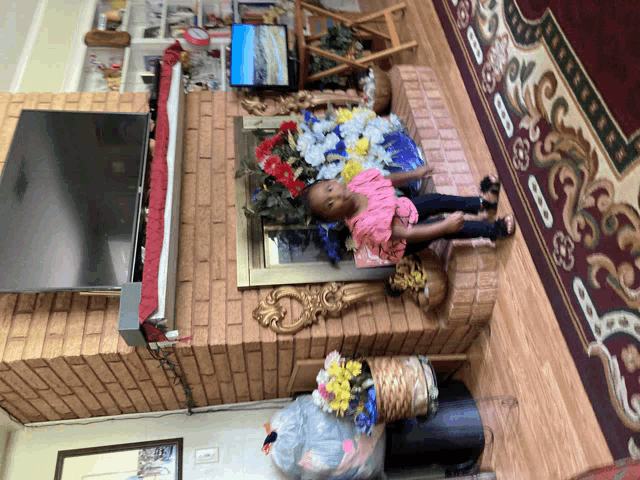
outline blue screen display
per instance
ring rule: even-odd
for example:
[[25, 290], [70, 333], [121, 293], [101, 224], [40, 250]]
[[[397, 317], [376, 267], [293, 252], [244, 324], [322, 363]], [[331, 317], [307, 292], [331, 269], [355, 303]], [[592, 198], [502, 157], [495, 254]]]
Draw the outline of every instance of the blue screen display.
[[261, 25], [237, 24], [232, 26], [231, 43], [231, 76], [230, 81], [232, 86], [289, 86], [289, 79], [287, 57], [287, 50], [286, 27], [279, 25]]

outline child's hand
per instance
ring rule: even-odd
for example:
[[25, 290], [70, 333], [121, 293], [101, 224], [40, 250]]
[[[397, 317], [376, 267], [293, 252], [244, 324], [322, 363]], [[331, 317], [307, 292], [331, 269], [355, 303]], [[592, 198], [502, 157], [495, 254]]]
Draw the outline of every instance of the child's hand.
[[464, 217], [462, 212], [456, 212], [449, 215], [443, 222], [443, 223], [448, 234], [457, 233], [463, 228], [464, 224]]
[[423, 179], [424, 178], [425, 179], [431, 176], [435, 173], [437, 173], [434, 168], [429, 166], [423, 165], [424, 166], [420, 166], [413, 170], [413, 172], [415, 180]]

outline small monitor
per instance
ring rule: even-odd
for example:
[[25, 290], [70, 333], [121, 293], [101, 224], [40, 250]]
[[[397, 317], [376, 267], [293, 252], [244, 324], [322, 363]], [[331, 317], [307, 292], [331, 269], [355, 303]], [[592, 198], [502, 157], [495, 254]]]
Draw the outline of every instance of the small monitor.
[[268, 25], [234, 24], [231, 30], [231, 62], [230, 83], [232, 87], [249, 87], [259, 89], [287, 89], [290, 85], [290, 77], [287, 44], [287, 30], [285, 25]]

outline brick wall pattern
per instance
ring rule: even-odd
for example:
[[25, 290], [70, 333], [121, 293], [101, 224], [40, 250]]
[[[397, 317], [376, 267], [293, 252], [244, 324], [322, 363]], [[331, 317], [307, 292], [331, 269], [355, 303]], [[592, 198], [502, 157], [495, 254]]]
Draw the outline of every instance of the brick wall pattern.
[[[424, 314], [414, 303], [397, 298], [371, 299], [293, 336], [279, 335], [259, 326], [250, 315], [270, 287], [240, 291], [236, 288], [235, 198], [233, 118], [243, 114], [235, 92], [200, 92], [187, 94], [184, 146], [176, 321], [181, 336], [192, 336], [192, 341], [174, 347], [171, 357], [183, 371], [198, 406], [286, 397], [292, 370], [296, 359], [321, 358], [334, 349], [346, 354], [373, 355], [420, 353], [446, 353], [466, 351], [485, 323], [469, 321], [448, 324], [432, 314]], [[117, 333], [119, 298], [64, 293], [0, 294], [0, 406], [23, 423], [185, 408], [185, 397], [182, 390], [144, 348], [128, 347]], [[4, 162], [20, 111], [24, 108], [97, 111], [147, 111], [147, 94], [87, 93], [54, 94], [42, 93], [18, 94], [0, 93], [0, 162]], [[294, 300], [285, 307], [294, 315], [301, 309]]]

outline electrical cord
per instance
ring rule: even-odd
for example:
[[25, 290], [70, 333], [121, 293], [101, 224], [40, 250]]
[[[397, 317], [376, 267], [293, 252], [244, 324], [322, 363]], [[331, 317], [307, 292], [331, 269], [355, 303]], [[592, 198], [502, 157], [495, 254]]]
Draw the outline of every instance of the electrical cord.
[[192, 409], [197, 406], [193, 398], [192, 390], [188, 385], [184, 376], [178, 369], [180, 367], [169, 359], [170, 353], [161, 347], [156, 350], [151, 349], [147, 344], [147, 348], [153, 358], [157, 360], [160, 364], [160, 367], [166, 371], [170, 371], [174, 377], [174, 385], [179, 384], [182, 388], [184, 392], [186, 400], [186, 408], [188, 416], [193, 414]]
[[204, 410], [194, 411], [190, 414], [186, 411], [175, 411], [168, 413], [153, 415], [148, 414], [135, 416], [117, 417], [113, 418], [89, 420], [85, 422], [80, 422], [76, 421], [70, 422], [48, 422], [51, 424], [35, 425], [25, 425], [26, 428], [35, 429], [49, 428], [52, 426], [58, 426], [90, 425], [94, 424], [120, 421], [144, 419], [156, 419], [180, 415], [200, 415], [221, 412], [248, 411], [266, 411], [279, 409], [289, 404], [290, 400], [286, 399], [287, 401], [280, 402], [269, 405], [263, 402], [258, 405], [232, 405], [228, 407], [217, 407]]

